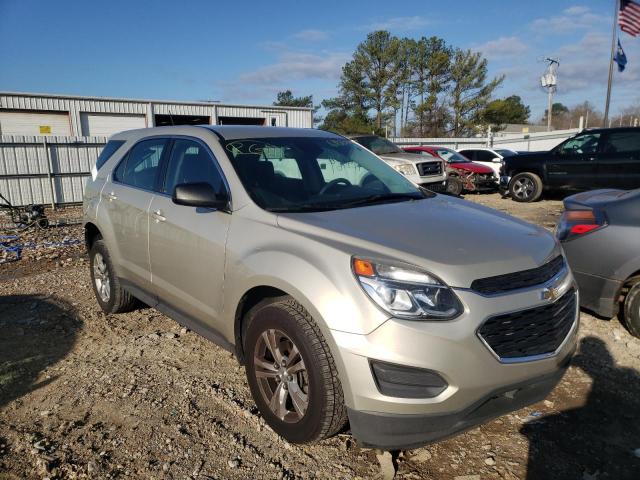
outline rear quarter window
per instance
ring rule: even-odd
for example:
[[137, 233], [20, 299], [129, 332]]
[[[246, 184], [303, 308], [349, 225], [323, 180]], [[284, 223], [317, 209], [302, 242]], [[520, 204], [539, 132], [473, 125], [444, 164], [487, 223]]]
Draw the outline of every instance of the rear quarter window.
[[96, 168], [99, 170], [113, 155], [126, 141], [120, 140], [112, 140], [107, 143], [98, 157], [96, 161]]

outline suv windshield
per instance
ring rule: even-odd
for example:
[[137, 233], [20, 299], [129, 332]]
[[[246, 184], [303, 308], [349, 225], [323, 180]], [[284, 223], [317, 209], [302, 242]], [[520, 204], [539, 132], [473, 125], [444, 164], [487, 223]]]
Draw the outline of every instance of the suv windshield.
[[269, 211], [286, 212], [316, 211], [340, 209], [373, 204], [422, 199], [430, 195], [414, 185], [403, 176], [363, 148], [345, 138], [292, 137], [288, 138], [261, 138], [230, 140], [222, 142], [228, 156], [248, 193], [259, 206]]
[[378, 155], [398, 153], [405, 153], [398, 146], [388, 140], [384, 138], [373, 135], [370, 136], [354, 137], [354, 140], [368, 149]]
[[444, 148], [440, 148], [435, 150], [437, 155], [448, 163], [469, 163], [469, 159], [457, 152], [449, 149]]

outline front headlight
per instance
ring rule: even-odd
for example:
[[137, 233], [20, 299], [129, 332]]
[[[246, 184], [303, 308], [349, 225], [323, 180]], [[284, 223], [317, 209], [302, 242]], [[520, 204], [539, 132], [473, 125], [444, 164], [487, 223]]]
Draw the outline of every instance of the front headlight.
[[413, 164], [401, 164], [399, 165], [393, 166], [396, 170], [404, 175], [412, 175], [416, 174], [416, 171]]
[[439, 320], [450, 320], [460, 315], [464, 308], [453, 291], [439, 279], [429, 273], [408, 265], [394, 265], [379, 263], [369, 260], [353, 257], [352, 262], [352, 268], [355, 275], [364, 290], [373, 301], [384, 310], [396, 317], [412, 319]]

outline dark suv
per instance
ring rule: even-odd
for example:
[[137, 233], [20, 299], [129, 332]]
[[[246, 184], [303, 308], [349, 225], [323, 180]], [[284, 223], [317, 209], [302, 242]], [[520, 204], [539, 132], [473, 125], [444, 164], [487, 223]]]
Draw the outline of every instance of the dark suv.
[[508, 192], [513, 200], [520, 202], [530, 202], [538, 200], [545, 189], [568, 189], [583, 190], [599, 188], [614, 188], [631, 189], [640, 187], [640, 127], [596, 129], [584, 131], [565, 141], [549, 151], [526, 154], [505, 158], [500, 180], [501, 190]]

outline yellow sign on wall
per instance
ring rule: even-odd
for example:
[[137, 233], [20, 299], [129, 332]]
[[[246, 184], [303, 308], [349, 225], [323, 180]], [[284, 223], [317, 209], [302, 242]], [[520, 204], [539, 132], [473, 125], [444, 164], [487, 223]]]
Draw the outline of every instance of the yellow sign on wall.
[[51, 126], [47, 125], [41, 125], [40, 124], [39, 129], [40, 134], [51, 134]]

